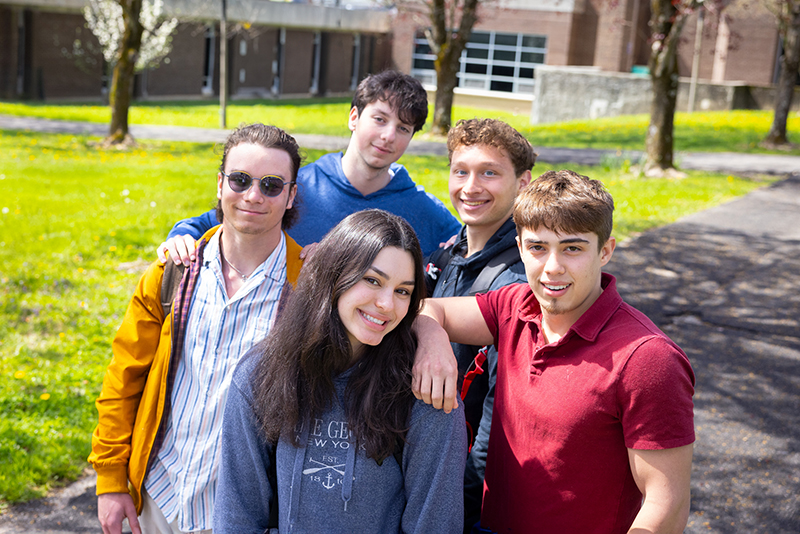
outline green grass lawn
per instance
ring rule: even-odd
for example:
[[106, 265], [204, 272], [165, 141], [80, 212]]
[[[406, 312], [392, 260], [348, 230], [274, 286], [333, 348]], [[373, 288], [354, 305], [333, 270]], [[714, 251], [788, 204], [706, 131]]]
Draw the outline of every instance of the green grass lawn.
[[[581, 120], [531, 126], [528, 115], [516, 115], [506, 112], [456, 106], [453, 110], [453, 120], [478, 117], [491, 117], [506, 121], [525, 135], [535, 146], [643, 150], [649, 118], [646, 114], [593, 120]], [[729, 111], [717, 112], [677, 113], [675, 121], [675, 151], [708, 152], [730, 151], [748, 153], [775, 153], [800, 155], [800, 149], [782, 152], [768, 151], [757, 146], [770, 127], [773, 114], [769, 111]], [[233, 101], [228, 105], [228, 126], [235, 126], [243, 122], [264, 122], [279, 125], [291, 133], [320, 134], [347, 136], [346, 118], [349, 107], [349, 99], [333, 99]], [[130, 110], [131, 124], [159, 124], [216, 128], [219, 124], [219, 108], [215, 102], [137, 103]], [[0, 101], [0, 114], [107, 123], [111, 120], [108, 106], [94, 105], [19, 103]], [[800, 143], [800, 113], [791, 113], [788, 125], [790, 139]]]
[[[148, 142], [133, 151], [97, 150], [92, 144], [98, 140], [79, 136], [0, 131], [0, 286], [0, 507], [41, 496], [50, 486], [74, 479], [85, 469], [96, 415], [93, 403], [110, 357], [110, 344], [138, 279], [174, 221], [209, 209], [215, 201], [215, 176], [220, 150], [208, 144]], [[623, 167], [573, 168], [603, 181], [617, 200], [616, 235], [622, 237], [670, 222], [679, 217], [734, 198], [765, 183], [693, 171], [685, 180], [645, 180], [626, 175]], [[449, 204], [447, 197], [447, 163], [445, 157], [404, 157], [402, 161], [417, 181]], [[309, 150], [305, 153], [311, 161], [323, 153]], [[536, 165], [536, 175], [552, 166]]]

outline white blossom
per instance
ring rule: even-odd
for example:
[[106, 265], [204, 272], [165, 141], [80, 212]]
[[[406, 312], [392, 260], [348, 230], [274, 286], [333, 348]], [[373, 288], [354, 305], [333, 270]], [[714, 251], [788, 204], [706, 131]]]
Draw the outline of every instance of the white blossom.
[[[135, 68], [137, 72], [156, 65], [171, 51], [171, 36], [178, 23], [177, 18], [167, 19], [162, 18], [163, 6], [163, 0], [143, 0], [140, 18], [143, 28], [142, 41]], [[105, 60], [113, 66], [116, 61], [124, 28], [122, 7], [114, 0], [89, 0], [88, 4], [84, 9], [84, 16], [91, 31], [97, 38], [101, 46]]]

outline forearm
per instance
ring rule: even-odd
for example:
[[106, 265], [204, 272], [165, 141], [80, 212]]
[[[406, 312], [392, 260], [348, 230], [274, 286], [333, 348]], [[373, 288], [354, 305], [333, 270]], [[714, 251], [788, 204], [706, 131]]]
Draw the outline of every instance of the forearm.
[[630, 529], [628, 534], [682, 534], [687, 523], [690, 509], [690, 503], [689, 492], [680, 498], [664, 499], [646, 498]]
[[458, 370], [457, 362], [448, 339], [447, 334], [435, 320], [428, 316], [419, 316], [414, 323], [414, 330], [418, 339], [418, 344], [412, 374], [412, 391], [417, 398], [449, 413], [456, 405]]
[[494, 340], [482, 315], [476, 301], [475, 297], [448, 297], [444, 298], [431, 298], [425, 299], [420, 315], [428, 318], [434, 323], [438, 324], [447, 334], [449, 341], [457, 343], [480, 346], [493, 344]]
[[628, 449], [632, 473], [637, 484], [644, 497], [642, 506], [630, 529], [628, 534], [681, 534], [687, 523], [690, 507], [690, 483], [693, 446], [688, 445], [676, 448], [656, 450], [642, 450]]

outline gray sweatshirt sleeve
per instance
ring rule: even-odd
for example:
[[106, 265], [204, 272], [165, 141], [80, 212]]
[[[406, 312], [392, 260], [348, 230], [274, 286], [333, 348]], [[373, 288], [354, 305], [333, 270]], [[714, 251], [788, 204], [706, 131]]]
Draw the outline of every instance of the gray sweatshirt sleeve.
[[219, 476], [217, 484], [214, 511], [213, 531], [217, 534], [261, 534], [267, 531], [270, 512], [270, 505], [273, 499], [273, 489], [268, 476], [268, 471], [275, 468], [270, 464], [275, 460], [271, 445], [263, 440], [254, 415], [251, 398], [241, 390], [235, 376], [229, 391], [223, 420], [222, 441]]
[[466, 426], [463, 405], [459, 404], [458, 408], [449, 414], [425, 404], [421, 401], [416, 401], [412, 413], [411, 423], [407, 436], [407, 442], [403, 450], [402, 465], [407, 504], [402, 517], [402, 533], [461, 533], [463, 526], [463, 479], [467, 450]]

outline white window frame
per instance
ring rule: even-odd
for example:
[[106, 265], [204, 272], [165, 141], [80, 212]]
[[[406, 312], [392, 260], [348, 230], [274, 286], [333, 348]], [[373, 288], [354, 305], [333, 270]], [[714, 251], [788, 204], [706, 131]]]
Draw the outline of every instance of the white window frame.
[[[457, 87], [462, 89], [503, 93], [518, 93], [533, 94], [534, 79], [520, 76], [522, 69], [534, 69], [540, 65], [546, 64], [547, 50], [547, 36], [543, 35], [486, 31], [474, 31], [460, 58], [459, 79]], [[436, 87], [436, 74], [434, 68], [419, 68], [416, 61], [433, 61], [436, 57], [431, 53], [418, 52], [418, 46], [428, 46], [427, 41], [423, 34], [418, 34], [414, 42], [411, 74], [425, 85]], [[543, 46], [522, 46], [525, 38], [545, 41]], [[523, 54], [541, 54], [541, 61], [523, 61]], [[512, 37], [515, 41], [514, 45], [498, 44], [498, 37]], [[469, 57], [469, 52], [483, 49], [487, 58]], [[485, 73], [466, 72], [470, 66], [485, 66]], [[514, 54], [514, 59], [495, 59], [495, 54], [510, 53]], [[494, 73], [499, 68], [513, 69], [513, 75]], [[477, 36], [488, 36], [488, 42], [477, 42], [473, 39]], [[511, 91], [497, 88], [497, 84], [510, 84]]]

